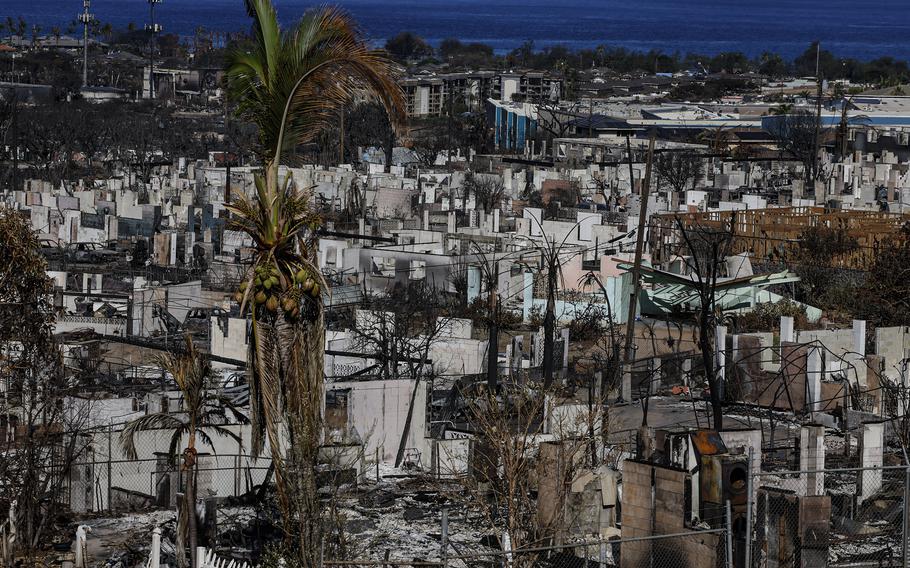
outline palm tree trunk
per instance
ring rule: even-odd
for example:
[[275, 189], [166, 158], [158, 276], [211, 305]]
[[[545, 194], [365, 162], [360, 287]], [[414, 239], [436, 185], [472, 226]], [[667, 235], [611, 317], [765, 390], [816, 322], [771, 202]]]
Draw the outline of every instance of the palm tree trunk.
[[286, 380], [285, 384], [287, 407], [289, 443], [288, 485], [289, 497], [293, 505], [297, 526], [296, 535], [303, 566], [317, 566], [322, 542], [321, 521], [322, 516], [317, 491], [316, 469], [322, 434], [322, 414], [324, 379], [324, 322], [321, 301], [316, 308], [316, 317], [287, 325], [284, 332], [290, 335], [289, 340], [280, 342], [285, 350], [282, 358], [285, 363]]
[[196, 485], [197, 481], [195, 460], [189, 465], [187, 471], [188, 476], [185, 497], [185, 506], [187, 510], [187, 531], [189, 535], [190, 559], [190, 565], [194, 568], [198, 568], [198, 560], [196, 552], [198, 542], [196, 508]]
[[544, 322], [544, 352], [543, 356], [544, 376], [544, 387], [549, 388], [552, 384], [554, 377], [554, 370], [555, 364], [554, 357], [555, 325], [556, 321], [555, 312], [555, 300], [557, 280], [556, 270], [559, 266], [553, 261], [548, 268], [547, 280], [548, 284], [547, 291], [547, 304]]

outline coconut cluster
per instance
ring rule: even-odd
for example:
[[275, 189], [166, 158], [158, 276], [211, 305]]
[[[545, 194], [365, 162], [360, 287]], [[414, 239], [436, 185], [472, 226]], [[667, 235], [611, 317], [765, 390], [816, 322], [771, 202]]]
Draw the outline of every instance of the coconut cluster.
[[239, 290], [234, 297], [239, 304], [245, 297], [257, 307], [274, 314], [281, 308], [287, 317], [292, 318], [300, 317], [301, 301], [318, 298], [320, 294], [320, 285], [307, 269], [302, 267], [290, 278], [284, 274], [274, 265], [256, 266], [253, 272], [253, 278], [242, 282]]

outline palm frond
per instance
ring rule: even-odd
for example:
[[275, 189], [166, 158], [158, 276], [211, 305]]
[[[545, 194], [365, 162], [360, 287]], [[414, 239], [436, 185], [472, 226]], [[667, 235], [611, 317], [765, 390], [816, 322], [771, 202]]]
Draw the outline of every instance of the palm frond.
[[196, 434], [203, 443], [211, 449], [214, 454], [217, 454], [217, 450], [208, 431], [210, 431], [220, 437], [229, 438], [237, 442], [241, 450], [243, 447], [242, 438], [237, 434], [231, 430], [222, 426], [214, 425], [209, 425], [197, 429]]
[[183, 437], [189, 433], [190, 427], [188, 423], [183, 423], [181, 428], [176, 428], [172, 433], [168, 449], [168, 458], [170, 463], [174, 463], [178, 454]]
[[140, 417], [128, 423], [121, 432], [119, 436], [119, 440], [121, 448], [126, 458], [130, 460], [137, 460], [137, 453], [135, 443], [137, 433], [142, 431], [162, 429], [176, 429], [184, 427], [184, 422], [172, 415], [163, 413], [157, 413]]
[[336, 8], [325, 7], [310, 10], [291, 30], [281, 33], [276, 14], [269, 0], [247, 0], [248, 10], [254, 19], [254, 36], [252, 44], [229, 53], [227, 78], [229, 95], [238, 102], [238, 112], [259, 127], [260, 139], [264, 149], [263, 163], [279, 160], [299, 144], [310, 141], [337, 117], [337, 109], [355, 94], [362, 92], [373, 95], [385, 108], [394, 126], [400, 130], [405, 122], [405, 102], [403, 93], [395, 80], [395, 67], [384, 51], [369, 49], [361, 32], [347, 14]]

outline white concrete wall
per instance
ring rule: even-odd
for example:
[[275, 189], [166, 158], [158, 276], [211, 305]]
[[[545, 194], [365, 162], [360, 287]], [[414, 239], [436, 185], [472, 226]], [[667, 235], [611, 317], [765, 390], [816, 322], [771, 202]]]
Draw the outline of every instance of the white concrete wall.
[[427, 439], [426, 401], [428, 386], [424, 383], [408, 379], [380, 381], [335, 382], [326, 385], [327, 390], [349, 389], [348, 410], [349, 423], [356, 431], [365, 444], [365, 455], [373, 457], [378, 449], [380, 461], [394, 464], [404, 430], [413, 394], [413, 413], [405, 445], [405, 449], [416, 449], [420, 454], [421, 466], [430, 468], [432, 456], [431, 440]]
[[61, 316], [55, 321], [54, 330], [55, 334], [70, 332], [75, 330], [90, 329], [100, 334], [126, 336], [128, 320], [123, 318], [103, 318], [72, 316]]
[[[212, 355], [239, 360], [246, 360], [248, 348], [247, 328], [248, 324], [246, 318], [239, 318], [229, 317], [220, 324], [218, 317], [211, 317], [210, 338]], [[220, 365], [216, 361], [213, 365]], [[222, 326], [226, 320], [226, 325]]]
[[[83, 507], [83, 511], [98, 511], [107, 509], [109, 503], [107, 487], [110, 482], [115, 499], [119, 489], [154, 496], [165, 469], [160, 465], [158, 456], [167, 454], [172, 432], [166, 429], [142, 431], [136, 434], [137, 460], [127, 460], [120, 442], [119, 431], [115, 426], [114, 430], [98, 432], [93, 435], [89, 450], [76, 470], [72, 484], [73, 505]], [[233, 425], [225, 427], [240, 437], [241, 444], [231, 438], [212, 435], [213, 448], [198, 442], [200, 476], [199, 497], [230, 496], [245, 493], [248, 489], [246, 478], [248, 473], [254, 485], [263, 482], [269, 462], [267, 446], [261, 458], [237, 457], [238, 454], [249, 454], [251, 431], [250, 425]], [[186, 443], [185, 437], [178, 446], [178, 454], [182, 452]], [[171, 491], [172, 497], [178, 489], [172, 486]], [[108, 460], [111, 464], [108, 477]]]
[[[187, 313], [194, 308], [203, 308], [210, 307], [210, 302], [206, 302], [202, 296], [202, 285], [201, 281], [186, 282], [188, 283], [170, 285], [166, 288], [167, 300], [167, 309], [175, 318], [181, 322], [185, 320]], [[171, 242], [177, 242], [173, 238]]]

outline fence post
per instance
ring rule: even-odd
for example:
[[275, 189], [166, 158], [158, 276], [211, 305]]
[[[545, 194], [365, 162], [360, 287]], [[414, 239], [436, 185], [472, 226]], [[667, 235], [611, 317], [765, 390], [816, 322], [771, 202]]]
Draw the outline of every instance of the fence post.
[[731, 504], [728, 499], [726, 502], [726, 529], [725, 533], [726, 545], [726, 556], [727, 556], [725, 564], [728, 568], [733, 568], [733, 564], [732, 525]]
[[112, 512], [112, 438], [113, 428], [112, 419], [109, 425], [108, 438], [107, 483], [107, 510]]
[[234, 496], [238, 496], [240, 494], [241, 476], [241, 457], [239, 453], [234, 459], [234, 491]]
[[910, 463], [905, 470], [903, 509], [902, 554], [902, 567], [907, 568], [910, 563], [910, 554], [908, 554], [908, 533], [910, 533], [910, 506], [907, 501], [910, 500]]
[[602, 566], [606, 564], [606, 542], [601, 539], [599, 542], [598, 566]]
[[751, 568], [752, 544], [753, 505], [753, 495], [754, 487], [753, 472], [754, 448], [750, 447], [749, 454], [747, 476], [747, 486], [746, 525], [745, 530], [746, 532], [744, 558], [744, 564], [745, 568]]
[[196, 568], [205, 568], [207, 559], [206, 550], [203, 546], [197, 546], [196, 551], [195, 550], [197, 560], [196, 564]]
[[443, 568], [447, 568], [448, 562], [447, 554], [448, 542], [448, 508], [443, 508], [441, 512], [441, 535], [442, 557]]
[[160, 553], [161, 531], [160, 527], [154, 527], [152, 534], [152, 540], [149, 564], [149, 568], [159, 568], [160, 562]]
[[86, 568], [87, 564], [86, 551], [86, 544], [87, 532], [91, 531], [90, 527], [81, 524], [77, 529], [76, 533], [74, 549], [74, 568]]

